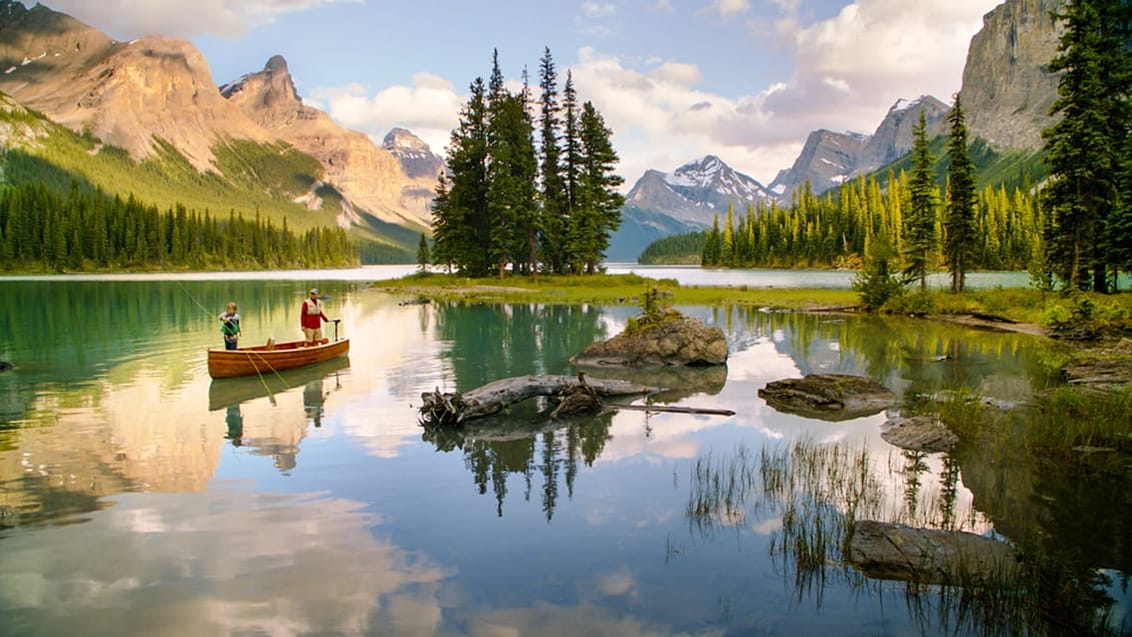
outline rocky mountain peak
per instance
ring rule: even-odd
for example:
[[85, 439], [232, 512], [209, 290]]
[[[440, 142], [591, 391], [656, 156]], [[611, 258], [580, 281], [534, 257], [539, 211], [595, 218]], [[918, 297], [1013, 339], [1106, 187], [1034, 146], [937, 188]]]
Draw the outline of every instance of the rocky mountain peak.
[[274, 55], [268, 61], [262, 71], [245, 75], [238, 80], [221, 86], [220, 93], [224, 98], [246, 110], [250, 108], [260, 111], [259, 118], [268, 127], [288, 123], [295, 118], [304, 117], [303, 106], [288, 69], [286, 60], [280, 55]]
[[[434, 182], [439, 176], [444, 167], [444, 159], [432, 152], [425, 142], [408, 130], [401, 128], [394, 128], [383, 138], [383, 147], [397, 159], [406, 175], [413, 179], [424, 178]], [[424, 188], [417, 196], [431, 201], [432, 191]]]

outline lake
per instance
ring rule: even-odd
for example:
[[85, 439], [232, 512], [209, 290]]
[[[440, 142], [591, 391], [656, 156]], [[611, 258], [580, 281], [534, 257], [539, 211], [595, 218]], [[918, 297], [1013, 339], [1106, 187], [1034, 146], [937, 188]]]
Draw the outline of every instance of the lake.
[[[427, 431], [417, 421], [422, 391], [465, 391], [499, 378], [536, 373], [575, 373], [567, 359], [587, 345], [618, 333], [635, 310], [625, 307], [463, 304], [402, 305], [403, 298], [369, 289], [367, 282], [413, 270], [388, 266], [344, 271], [234, 274], [34, 277], [0, 279], [0, 358], [18, 366], [0, 374], [0, 582], [0, 633], [7, 635], [836, 635], [981, 634], [989, 627], [936, 589], [863, 578], [831, 559], [804, 565], [797, 556], [798, 528], [813, 529], [846, 516], [837, 496], [800, 491], [788, 501], [765, 484], [770, 465], [806, 468], [814, 450], [835, 450], [826, 463], [855, 465], [876, 492], [869, 514], [884, 520], [971, 532], [1021, 543], [1038, 535], [1050, 546], [1067, 546], [1086, 571], [1104, 575], [1111, 622], [1132, 630], [1126, 574], [1132, 572], [1132, 518], [1125, 485], [1079, 472], [1004, 460], [985, 449], [962, 446], [948, 454], [911, 453], [892, 447], [878, 436], [886, 414], [834, 422], [774, 411], [757, 394], [770, 381], [816, 372], [863, 373], [886, 383], [908, 408], [951, 390], [1015, 405], [1056, 381], [1043, 363], [1050, 344], [1034, 337], [911, 320], [769, 312], [737, 307], [679, 307], [725, 332], [731, 352], [727, 367], [624, 376], [666, 390], [652, 399], [662, 405], [732, 409], [734, 417], [620, 410], [591, 417], [549, 422], [535, 400], [457, 431]], [[351, 341], [350, 357], [280, 374], [212, 381], [206, 372], [206, 348], [222, 345], [216, 315], [235, 300], [243, 320], [242, 344], [299, 338], [298, 308], [312, 285], [325, 294], [327, 313]], [[680, 270], [694, 286], [718, 273]]]

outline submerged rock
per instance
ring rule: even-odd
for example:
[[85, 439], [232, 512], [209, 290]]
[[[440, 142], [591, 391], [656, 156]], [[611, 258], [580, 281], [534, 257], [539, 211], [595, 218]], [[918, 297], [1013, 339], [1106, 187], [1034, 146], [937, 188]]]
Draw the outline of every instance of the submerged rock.
[[931, 584], [988, 585], [1011, 586], [1020, 573], [1021, 554], [1009, 544], [970, 533], [909, 527], [901, 524], [864, 520], [855, 523], [848, 550], [848, 562], [868, 577]]
[[769, 383], [757, 393], [772, 407], [781, 412], [834, 421], [845, 420], [878, 413], [894, 404], [896, 395], [881, 383], [866, 377], [842, 374], [811, 374], [799, 379], [785, 379]]
[[12, 362], [0, 360], [0, 372], [13, 370], [15, 366]]
[[729, 352], [725, 337], [720, 328], [705, 326], [701, 320], [692, 318], [681, 318], [668, 320], [632, 333], [622, 333], [604, 342], [591, 345], [570, 359], [572, 364], [584, 367], [613, 366], [644, 367], [721, 365], [725, 363]]
[[900, 448], [931, 453], [949, 451], [959, 440], [958, 436], [951, 431], [942, 423], [937, 415], [917, 415], [919, 416], [890, 418], [882, 427], [880, 436], [887, 442]]

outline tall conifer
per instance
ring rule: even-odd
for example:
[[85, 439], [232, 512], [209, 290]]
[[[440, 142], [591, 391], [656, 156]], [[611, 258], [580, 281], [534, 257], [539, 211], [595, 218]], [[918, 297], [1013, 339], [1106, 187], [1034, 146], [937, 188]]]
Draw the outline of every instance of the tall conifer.
[[948, 197], [944, 227], [944, 257], [951, 276], [951, 291], [955, 293], [962, 292], [965, 286], [965, 277], [973, 262], [975, 239], [974, 217], [976, 200], [975, 185], [975, 168], [969, 154], [967, 128], [959, 94], [955, 94], [955, 103], [949, 115], [948, 165]]

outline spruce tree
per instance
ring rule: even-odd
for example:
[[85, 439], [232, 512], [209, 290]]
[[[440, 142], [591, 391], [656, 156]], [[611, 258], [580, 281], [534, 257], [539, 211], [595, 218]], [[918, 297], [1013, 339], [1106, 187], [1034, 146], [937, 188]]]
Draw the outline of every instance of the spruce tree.
[[934, 161], [930, 151], [926, 130], [926, 121], [923, 109], [921, 109], [918, 123], [913, 128], [913, 169], [910, 183], [911, 197], [909, 213], [905, 220], [903, 250], [905, 264], [904, 273], [906, 281], [918, 280], [921, 292], [926, 294], [926, 278], [930, 264], [931, 254], [936, 245], [936, 220], [937, 190], [932, 178], [931, 172]]
[[560, 159], [561, 110], [558, 103], [557, 72], [548, 46], [540, 60], [539, 76], [541, 93], [540, 102], [540, 164], [542, 219], [540, 226], [542, 232], [541, 251], [546, 267], [554, 273], [565, 272], [566, 256], [563, 249], [565, 245], [567, 204], [565, 186]]
[[421, 232], [416, 255], [417, 263], [421, 272], [426, 271], [431, 263], [431, 259], [429, 245], [425, 234]]
[[487, 249], [490, 244], [491, 222], [488, 211], [488, 115], [485, 88], [482, 78], [476, 78], [470, 86], [470, 97], [461, 112], [459, 125], [452, 133], [448, 154], [451, 179], [444, 211], [448, 216], [449, 231], [444, 238], [449, 242], [443, 252], [461, 272], [472, 277], [485, 276], [494, 264]]
[[624, 197], [617, 191], [623, 180], [615, 171], [618, 158], [611, 141], [612, 131], [606, 127], [604, 119], [589, 101], [583, 104], [579, 124], [579, 134], [581, 142], [581, 166], [574, 208], [568, 221], [571, 229], [571, 260], [590, 274], [595, 273], [608, 247], [609, 235], [619, 227]]
[[944, 258], [951, 275], [951, 291], [955, 293], [962, 292], [965, 286], [965, 278], [974, 258], [975, 234], [974, 220], [976, 199], [975, 186], [975, 168], [969, 154], [967, 128], [959, 94], [955, 94], [955, 103], [949, 115], [948, 165], [948, 197], [944, 227]]
[[1044, 191], [1052, 229], [1046, 239], [1049, 263], [1057, 277], [1070, 288], [1106, 291], [1111, 259], [1119, 253], [1115, 234], [1121, 223], [1119, 217], [1121, 157], [1129, 131], [1128, 97], [1132, 82], [1125, 40], [1128, 35], [1128, 8], [1122, 0], [1069, 0], [1055, 18], [1064, 24], [1057, 55], [1050, 63], [1049, 71], [1059, 73], [1058, 94], [1050, 113], [1062, 117], [1043, 133], [1051, 179]]

